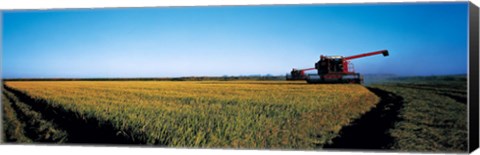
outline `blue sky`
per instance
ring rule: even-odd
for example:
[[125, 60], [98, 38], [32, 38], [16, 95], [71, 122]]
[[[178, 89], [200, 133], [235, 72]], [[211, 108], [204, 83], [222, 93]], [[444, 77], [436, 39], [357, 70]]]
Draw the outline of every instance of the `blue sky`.
[[390, 57], [375, 56], [353, 60], [356, 71], [365, 74], [389, 73], [400, 75], [428, 75], [461, 74], [467, 72], [467, 36], [468, 2], [463, 2], [449, 3], [362, 4], [320, 5], [288, 5], [185, 7], [91, 9], [3, 11], [2, 40], [2, 72], [4, 78], [81, 78], [104, 77], [167, 77], [190, 76], [210, 76], [266, 74], [283, 75], [293, 68], [302, 68], [313, 67], [320, 55], [337, 55], [348, 56], [376, 50], [389, 49]]

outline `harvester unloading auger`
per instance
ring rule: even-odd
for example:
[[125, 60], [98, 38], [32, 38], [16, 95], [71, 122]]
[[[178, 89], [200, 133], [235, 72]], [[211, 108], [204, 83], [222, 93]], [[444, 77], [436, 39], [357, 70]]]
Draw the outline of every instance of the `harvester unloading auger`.
[[[309, 83], [363, 83], [363, 77], [358, 73], [354, 73], [353, 65], [350, 60], [359, 58], [381, 54], [384, 56], [389, 56], [388, 50], [381, 50], [379, 51], [372, 52], [351, 56], [346, 57], [340, 56], [325, 56], [321, 55], [319, 61], [315, 64], [315, 68], [299, 69], [292, 69], [291, 74], [287, 76], [287, 80], [305, 80]], [[304, 73], [309, 70], [318, 70], [316, 75], [310, 75]]]

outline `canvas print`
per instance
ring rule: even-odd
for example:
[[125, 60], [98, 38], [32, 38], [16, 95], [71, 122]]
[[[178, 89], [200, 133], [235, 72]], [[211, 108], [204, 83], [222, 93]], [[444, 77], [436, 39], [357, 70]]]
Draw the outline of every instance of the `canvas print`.
[[468, 2], [445, 2], [441, 3], [400, 3], [216, 6], [27, 10], [2, 10], [2, 143], [17, 144], [92, 145], [99, 146], [139, 146], [181, 148], [286, 150], [365, 150], [427, 152], [468, 152], [467, 88], [468, 64]]

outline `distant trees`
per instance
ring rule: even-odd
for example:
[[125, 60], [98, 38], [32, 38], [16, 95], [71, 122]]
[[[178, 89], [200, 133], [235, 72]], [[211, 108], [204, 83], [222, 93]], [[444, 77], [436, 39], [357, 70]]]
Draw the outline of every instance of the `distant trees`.
[[43, 78], [23, 79], [3, 79], [6, 81], [210, 81], [208, 80], [215, 81], [219, 81], [242, 80], [286, 80], [285, 76], [281, 75], [277, 75], [268, 74], [264, 75], [250, 75], [230, 76], [226, 75], [220, 76], [199, 76], [177, 77], [170, 77], [148, 78]]

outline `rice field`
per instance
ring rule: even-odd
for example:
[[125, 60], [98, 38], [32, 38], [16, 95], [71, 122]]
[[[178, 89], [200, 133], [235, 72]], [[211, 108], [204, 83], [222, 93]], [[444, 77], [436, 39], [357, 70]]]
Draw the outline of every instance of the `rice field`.
[[[175, 147], [224, 148], [259, 148], [282, 149], [313, 149], [320, 148], [337, 136], [340, 129], [372, 108], [380, 99], [363, 86], [354, 84], [338, 84], [308, 85], [303, 82], [277, 81], [6, 81], [4, 86], [17, 94], [22, 94], [35, 101], [28, 103], [32, 106], [43, 106], [43, 109], [62, 111], [73, 115], [57, 117], [76, 117], [73, 119], [93, 122], [99, 128], [107, 126], [113, 127], [111, 132], [131, 143]], [[56, 124], [61, 127], [66, 124]]]

